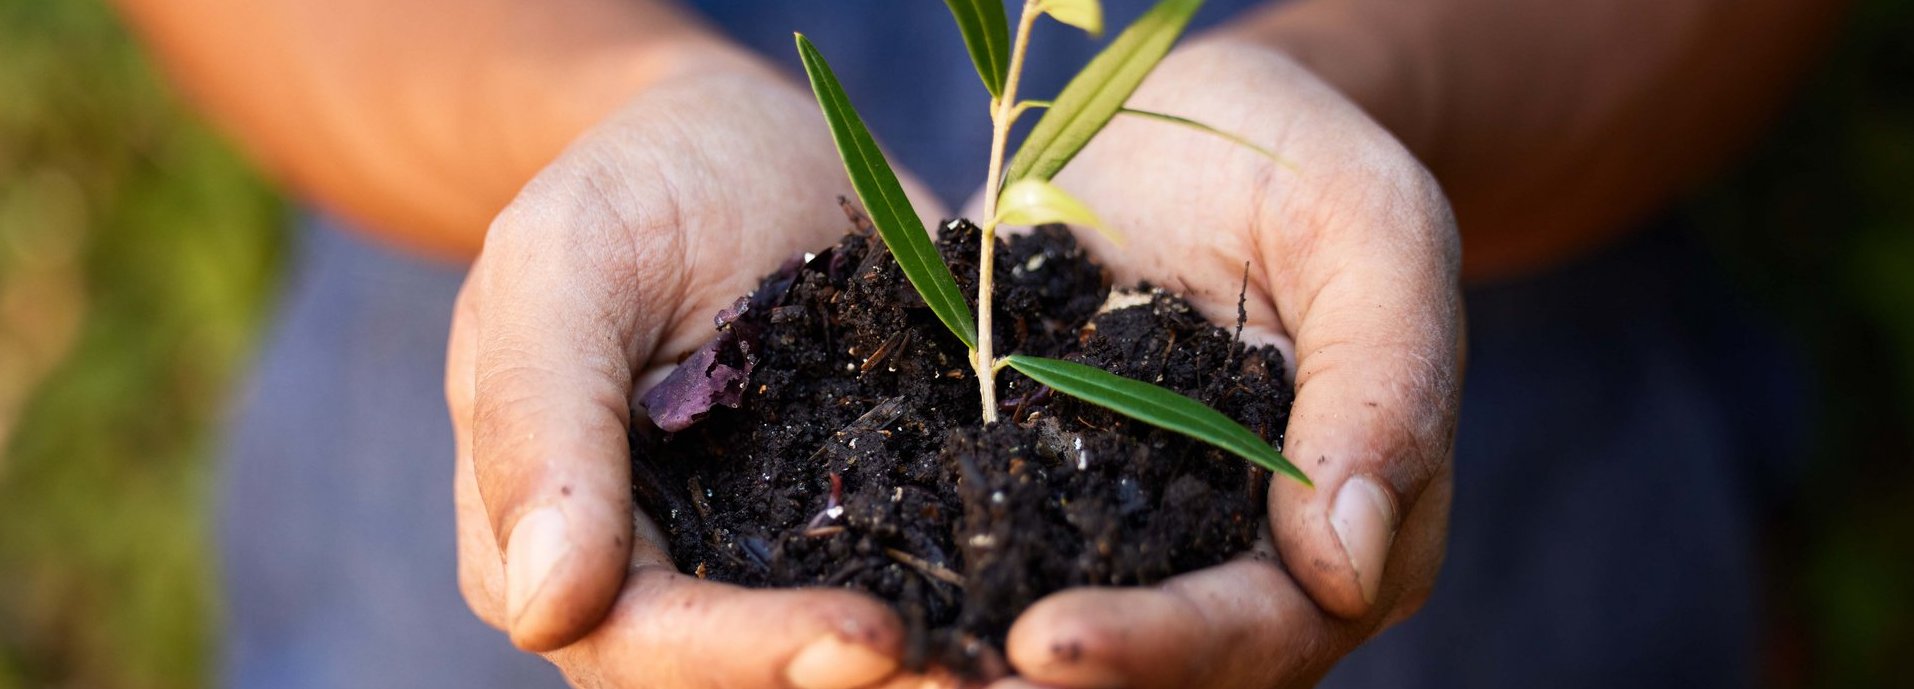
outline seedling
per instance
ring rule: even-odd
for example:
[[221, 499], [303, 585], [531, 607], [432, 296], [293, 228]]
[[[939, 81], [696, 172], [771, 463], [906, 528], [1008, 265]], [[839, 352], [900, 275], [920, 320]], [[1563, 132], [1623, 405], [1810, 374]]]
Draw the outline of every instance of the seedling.
[[[996, 421], [996, 372], [1005, 365], [1048, 387], [1152, 425], [1193, 437], [1308, 485], [1310, 479], [1255, 433], [1202, 403], [1165, 388], [1073, 362], [1016, 354], [997, 356], [992, 341], [994, 249], [997, 226], [1066, 223], [1095, 228], [1122, 242], [1086, 205], [1049, 182], [1116, 115], [1128, 113], [1216, 134], [1275, 158], [1242, 138], [1184, 118], [1124, 108], [1126, 101], [1174, 44], [1203, 0], [1161, 0], [1092, 59], [1052, 101], [1018, 100], [1019, 83], [1033, 25], [1044, 14], [1096, 36], [1102, 33], [1102, 9], [1098, 0], [1024, 0], [1014, 36], [1009, 29], [1002, 0], [946, 0], [988, 93], [993, 132], [981, 233], [978, 311], [975, 317], [881, 152], [822, 55], [804, 35], [796, 35], [797, 47], [856, 194], [909, 281], [942, 323], [971, 350], [971, 364], [978, 377], [985, 423]], [[1034, 109], [1046, 111], [1004, 168], [1008, 131], [1023, 112]]]

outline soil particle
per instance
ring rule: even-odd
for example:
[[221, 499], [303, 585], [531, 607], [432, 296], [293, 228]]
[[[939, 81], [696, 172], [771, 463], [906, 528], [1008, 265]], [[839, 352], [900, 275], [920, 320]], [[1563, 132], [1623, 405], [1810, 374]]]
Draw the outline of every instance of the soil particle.
[[[735, 407], [715, 406], [679, 432], [634, 432], [634, 490], [641, 505], [665, 525], [676, 565], [695, 576], [755, 587], [832, 586], [866, 591], [895, 605], [908, 630], [907, 666], [938, 665], [971, 679], [1002, 674], [1004, 638], [1016, 616], [1039, 598], [1066, 587], [1149, 585], [1176, 574], [1215, 565], [1249, 549], [1264, 515], [1267, 473], [1225, 452], [1056, 393], [1007, 369], [999, 376], [1000, 422], [984, 428], [965, 347], [944, 329], [911, 288], [881, 242], [865, 228], [771, 276], [719, 324], [750, 358], [730, 361], [725, 375], [749, 371]], [[1104, 273], [1060, 227], [1010, 239], [997, 253], [998, 350], [1071, 359], [1175, 389], [1209, 404], [1279, 445], [1293, 395], [1274, 347], [1245, 347], [1175, 296], [1143, 285], [1099, 313], [1112, 293]], [[938, 243], [965, 293], [974, 294], [979, 231], [967, 222], [945, 224]]]

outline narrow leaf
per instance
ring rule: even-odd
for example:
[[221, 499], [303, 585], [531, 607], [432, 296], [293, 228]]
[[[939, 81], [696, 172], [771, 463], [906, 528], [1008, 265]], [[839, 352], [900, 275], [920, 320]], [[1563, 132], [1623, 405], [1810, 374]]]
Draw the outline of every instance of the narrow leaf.
[[1031, 226], [1054, 223], [1063, 223], [1093, 228], [1116, 244], [1121, 245], [1126, 241], [1123, 235], [1106, 224], [1084, 204], [1060, 188], [1046, 181], [1034, 179], [1026, 179], [1010, 184], [999, 197], [996, 224]]
[[[1293, 163], [1272, 151], [1242, 136], [1192, 119], [1170, 114], [1134, 108], [1124, 107], [1119, 110], [1119, 115], [1133, 116], [1181, 126], [1224, 139], [1262, 155], [1275, 163], [1293, 171], [1297, 169]], [[1026, 109], [1046, 109], [1052, 107], [1052, 102], [1043, 100], [1022, 100], [1015, 111], [1019, 115]]]
[[939, 319], [968, 347], [976, 347], [975, 323], [967, 303], [884, 156], [851, 105], [847, 96], [823, 57], [806, 37], [800, 34], [795, 37], [802, 61], [855, 191], [879, 233], [907, 277]]
[[1080, 29], [1094, 37], [1100, 37], [1103, 32], [1103, 11], [1099, 0], [1044, 0], [1039, 8], [1060, 22]]
[[1002, 0], [945, 0], [958, 26], [967, 50], [980, 77], [992, 97], [1001, 97], [1008, 74], [1010, 34]]
[[1181, 126], [1218, 137], [1265, 156], [1273, 162], [1293, 171], [1295, 167], [1292, 163], [1266, 148], [1240, 135], [1220, 129], [1198, 121], [1175, 115], [1126, 107], [1121, 110], [1120, 114], [1144, 118]]
[[1028, 178], [1049, 179], [1062, 169], [1119, 111], [1145, 77], [1169, 51], [1203, 0], [1162, 0], [1118, 36], [1066, 85], [1044, 116], [1034, 127], [1009, 165], [1006, 183]]
[[1289, 476], [1306, 485], [1313, 485], [1309, 478], [1282, 455], [1253, 432], [1215, 410], [1195, 400], [1159, 386], [1123, 377], [1092, 367], [1072, 362], [1021, 355], [1006, 356], [1008, 365], [1044, 385], [1143, 422], [1186, 435], [1238, 455], [1271, 471]]

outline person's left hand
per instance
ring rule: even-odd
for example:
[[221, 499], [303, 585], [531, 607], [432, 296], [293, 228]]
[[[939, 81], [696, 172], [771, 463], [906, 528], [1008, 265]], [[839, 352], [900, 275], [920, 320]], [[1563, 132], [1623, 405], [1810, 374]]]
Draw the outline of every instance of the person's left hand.
[[1182, 292], [1215, 322], [1233, 321], [1247, 262], [1249, 332], [1294, 354], [1296, 395], [1284, 450], [1316, 482], [1314, 490], [1280, 476], [1272, 481], [1268, 508], [1275, 555], [1249, 556], [1149, 588], [1075, 589], [1052, 595], [1025, 612], [1010, 633], [1007, 654], [1019, 675], [995, 687], [1131, 688], [1307, 686], [1363, 641], [1417, 610], [1432, 589], [1446, 537], [1462, 348], [1458, 241], [1447, 203], [1423, 166], [1358, 108], [1282, 53], [1250, 43], [1211, 40], [1171, 54], [1129, 105], [1189, 117], [1267, 146], [1295, 166], [1289, 169], [1222, 139], [1168, 124], [1120, 116], [1055, 180], [1130, 238], [1121, 249], [1093, 233], [1078, 233], [1123, 282], [1146, 280]]

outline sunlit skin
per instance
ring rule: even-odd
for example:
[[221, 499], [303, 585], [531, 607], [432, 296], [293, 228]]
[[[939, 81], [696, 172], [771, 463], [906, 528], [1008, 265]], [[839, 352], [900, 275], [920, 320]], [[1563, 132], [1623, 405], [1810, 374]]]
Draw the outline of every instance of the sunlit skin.
[[[1236, 131], [1297, 163], [1292, 172], [1217, 138], [1155, 122], [1121, 118], [1056, 180], [1131, 238], [1128, 251], [1082, 235], [1119, 274], [1183, 288], [1212, 316], [1229, 318], [1247, 260], [1252, 331], [1296, 354], [1298, 396], [1286, 449], [1318, 487], [1274, 482], [1268, 555], [1182, 576], [1154, 589], [1064, 591], [1037, 604], [1011, 631], [1012, 687], [1305, 686], [1376, 631], [1414, 612], [1433, 585], [1447, 527], [1450, 457], [1461, 365], [1459, 277], [1501, 278], [1537, 272], [1609, 240], [1650, 209], [1704, 177], [1753, 134], [1839, 9], [1819, 0], [1620, 0], [1608, 3], [1488, 0], [1304, 0], [1253, 13], [1174, 52], [1132, 102]], [[901, 627], [881, 602], [845, 591], [747, 591], [675, 574], [649, 520], [632, 512], [624, 431], [633, 391], [709, 333], [711, 314], [791, 253], [825, 245], [844, 224], [832, 200], [850, 189], [811, 95], [662, 2], [648, 0], [120, 0], [187, 92], [293, 188], [403, 246], [477, 260], [462, 292], [450, 340], [447, 392], [456, 433], [461, 583], [473, 610], [588, 688], [921, 686], [895, 669]], [[942, 211], [921, 192], [915, 206], [933, 221]]]

